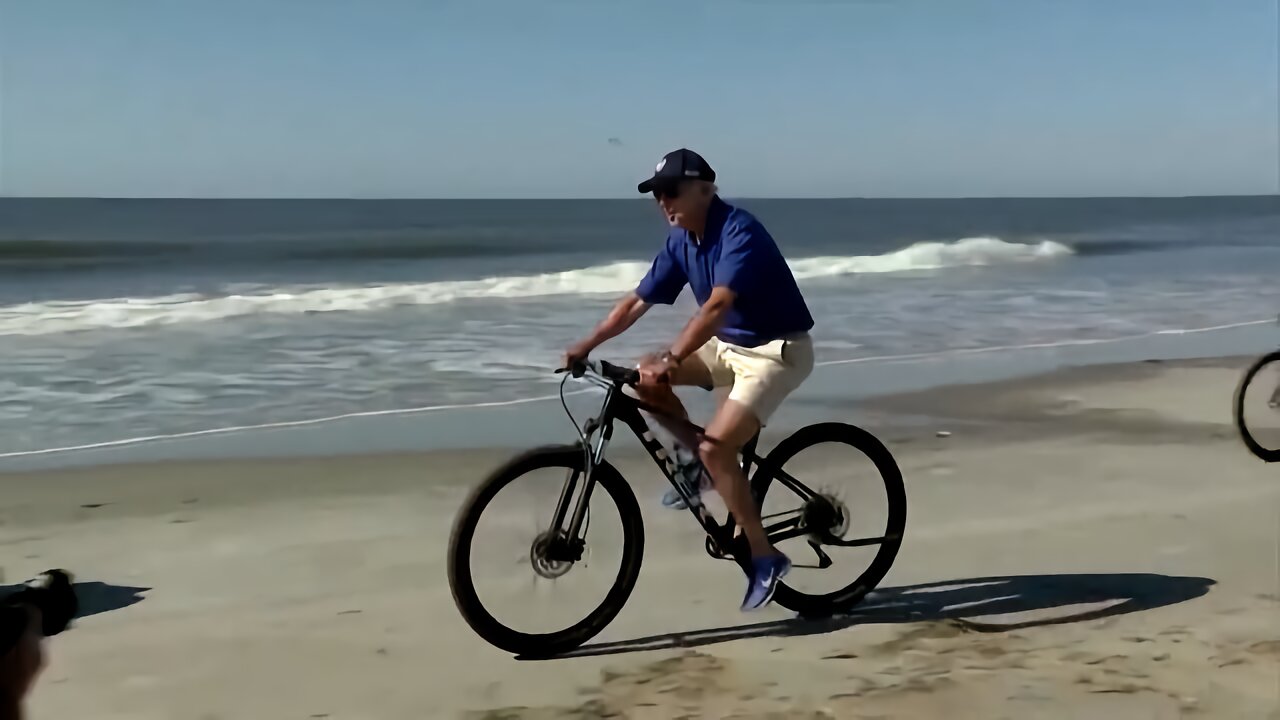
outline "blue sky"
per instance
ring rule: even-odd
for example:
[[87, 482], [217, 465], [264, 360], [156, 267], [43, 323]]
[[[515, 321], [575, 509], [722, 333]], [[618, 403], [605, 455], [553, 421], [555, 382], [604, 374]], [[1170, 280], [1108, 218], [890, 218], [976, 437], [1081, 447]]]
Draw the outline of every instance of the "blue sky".
[[626, 3], [597, 0], [348, 0], [0, 0], [0, 192], [10, 195], [264, 197], [627, 197], [665, 151], [682, 145], [698, 149], [718, 169], [725, 194], [741, 196], [1032, 196], [1274, 193], [1279, 190], [1277, 0], [883, 0], [867, 2], [742, 0]]

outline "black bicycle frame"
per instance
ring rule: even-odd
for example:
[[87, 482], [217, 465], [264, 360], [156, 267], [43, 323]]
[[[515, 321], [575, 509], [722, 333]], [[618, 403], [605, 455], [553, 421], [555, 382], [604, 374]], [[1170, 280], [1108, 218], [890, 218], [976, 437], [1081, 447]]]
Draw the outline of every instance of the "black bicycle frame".
[[[630, 428], [662, 473], [686, 502], [687, 507], [708, 535], [719, 557], [733, 557], [734, 540], [737, 533], [737, 524], [731, 513], [723, 526], [716, 521], [701, 502], [694, 501], [676, 480], [677, 470], [673, 456], [652, 432], [641, 411], [665, 417], [664, 413], [641, 401], [624, 394], [620, 383], [611, 382], [599, 418], [589, 419], [584, 427], [581, 443], [585, 461], [586, 475], [581, 496], [574, 510], [567, 535], [575, 544], [581, 542], [580, 535], [590, 497], [595, 484], [592, 471], [602, 460], [613, 433], [615, 421], [620, 420]], [[798, 480], [755, 453], [759, 438], [758, 432], [744, 447], [741, 453], [743, 474], [749, 477], [752, 464], [759, 468], [750, 486], [755, 498], [763, 498], [772, 480], [776, 479], [807, 502], [818, 495]], [[764, 527], [771, 543], [810, 534], [806, 529], [802, 510], [796, 510], [796, 517]], [[571, 472], [564, 485], [550, 529], [551, 536], [556, 537], [568, 511], [569, 502], [576, 489], [578, 472]], [[700, 435], [704, 428], [686, 420], [679, 421]], [[597, 429], [601, 432], [596, 447], [591, 447], [591, 436]]]

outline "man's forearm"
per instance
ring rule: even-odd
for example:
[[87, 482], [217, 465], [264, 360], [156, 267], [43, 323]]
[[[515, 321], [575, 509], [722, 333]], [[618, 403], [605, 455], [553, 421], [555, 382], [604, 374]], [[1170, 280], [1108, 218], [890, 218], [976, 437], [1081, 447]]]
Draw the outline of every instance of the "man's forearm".
[[634, 295], [623, 299], [614, 306], [606, 317], [593, 331], [585, 342], [592, 349], [627, 330], [642, 316], [647, 312], [649, 305]]
[[670, 348], [670, 352], [681, 360], [688, 357], [713, 337], [722, 326], [731, 307], [729, 303], [707, 302], [690, 320]]

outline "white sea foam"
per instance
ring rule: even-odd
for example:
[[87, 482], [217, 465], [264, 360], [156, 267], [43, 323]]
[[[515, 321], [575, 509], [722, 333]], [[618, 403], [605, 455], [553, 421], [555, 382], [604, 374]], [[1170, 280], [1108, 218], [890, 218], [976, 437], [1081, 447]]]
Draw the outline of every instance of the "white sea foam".
[[[370, 311], [399, 306], [431, 305], [480, 298], [523, 298], [562, 295], [618, 294], [633, 288], [649, 267], [646, 262], [617, 262], [593, 267], [542, 274], [489, 277], [480, 279], [362, 286], [308, 286], [273, 288], [216, 296], [181, 294], [149, 297], [27, 303], [0, 307], [0, 335], [38, 335], [90, 329], [123, 328], [200, 322], [261, 313], [291, 314]], [[992, 237], [974, 237], [951, 242], [922, 242], [884, 255], [815, 257], [795, 260], [790, 263], [799, 280], [861, 273], [885, 273], [1023, 262], [1061, 258], [1072, 254], [1070, 247], [1047, 239], [1037, 244], [1010, 243]]]
[[[561, 399], [565, 396], [592, 393], [592, 389], [577, 389], [562, 394], [517, 398], [497, 401], [465, 402], [353, 412], [327, 416], [253, 424], [233, 425], [180, 432], [162, 433], [79, 444], [0, 452], [0, 460], [124, 447], [166, 441], [254, 431], [311, 426], [361, 418], [411, 415], [448, 410], [502, 408]], [[816, 364], [823, 367], [855, 364], [878, 363], [984, 354], [1120, 343], [1160, 336], [1193, 334], [1272, 324], [1276, 320], [1268, 318], [1227, 323], [1205, 327], [1161, 329], [1108, 338], [1082, 338], [1045, 342], [937, 350], [915, 353], [830, 359]]]
[[794, 272], [799, 279], [862, 273], [885, 273], [967, 266], [981, 266], [1053, 259], [1073, 255], [1072, 248], [1051, 240], [1044, 240], [1036, 244], [1009, 243], [993, 237], [972, 237], [953, 242], [920, 242], [895, 252], [874, 256], [830, 257], [807, 258], [790, 263]]

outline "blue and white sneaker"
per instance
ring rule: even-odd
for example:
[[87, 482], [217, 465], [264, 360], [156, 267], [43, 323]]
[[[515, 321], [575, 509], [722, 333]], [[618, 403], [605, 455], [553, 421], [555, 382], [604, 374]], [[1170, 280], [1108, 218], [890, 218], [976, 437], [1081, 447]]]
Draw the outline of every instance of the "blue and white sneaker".
[[[676, 454], [677, 470], [675, 480], [680, 486], [696, 503], [701, 503], [701, 493], [712, 487], [711, 479], [692, 455], [679, 450]], [[663, 507], [677, 509], [684, 509], [689, 506], [684, 499], [673, 486], [666, 490], [661, 500]]]
[[791, 568], [791, 563], [788, 557], [781, 554], [753, 558], [751, 575], [748, 579], [748, 587], [741, 609], [745, 611], [751, 611], [759, 609], [767, 605], [772, 599], [777, 587], [779, 580], [787, 574]]
[[[699, 478], [696, 480], [691, 477], [696, 471], [696, 467], [687, 472], [680, 472], [675, 480], [681, 487], [693, 500], [697, 504], [701, 504], [701, 494], [712, 487], [709, 477], [704, 473], [699, 473]], [[686, 509], [688, 505], [675, 488], [668, 487], [661, 500], [663, 507], [675, 509]]]

